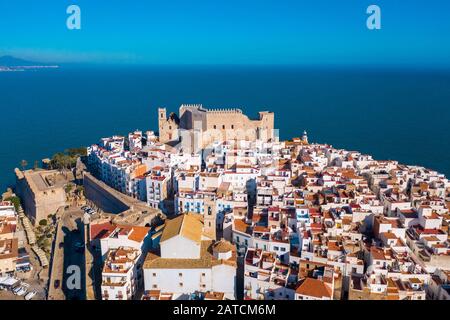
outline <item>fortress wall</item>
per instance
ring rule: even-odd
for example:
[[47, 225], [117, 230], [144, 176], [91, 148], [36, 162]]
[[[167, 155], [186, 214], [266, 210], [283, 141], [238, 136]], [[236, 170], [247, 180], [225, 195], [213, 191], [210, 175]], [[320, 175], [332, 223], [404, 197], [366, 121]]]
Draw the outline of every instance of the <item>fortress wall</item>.
[[[238, 111], [234, 110], [227, 111], [227, 110], [223, 111], [219, 111], [215, 110], [216, 111], [208, 111], [206, 116], [207, 126], [208, 130], [214, 129], [223, 130], [244, 129], [250, 127], [254, 127], [254, 124], [249, 120], [247, 116]], [[216, 128], [213, 127], [216, 126]]]
[[21, 200], [25, 214], [26, 214], [33, 224], [36, 222], [36, 209], [35, 196], [27, 182], [23, 174], [20, 170], [16, 168], [15, 170], [16, 176], [16, 191], [17, 195], [21, 198]]
[[113, 190], [105, 184], [87, 173], [85, 173], [83, 179], [83, 183], [85, 190], [85, 194], [86, 198], [90, 200], [98, 207], [104, 212], [109, 213], [117, 214], [128, 210], [129, 206], [120, 199], [121, 198], [116, 197]]

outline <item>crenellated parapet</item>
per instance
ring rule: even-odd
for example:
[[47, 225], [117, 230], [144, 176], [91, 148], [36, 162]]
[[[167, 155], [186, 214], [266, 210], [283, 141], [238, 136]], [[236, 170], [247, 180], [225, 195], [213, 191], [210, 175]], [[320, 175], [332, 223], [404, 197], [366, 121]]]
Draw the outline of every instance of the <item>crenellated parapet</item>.
[[208, 114], [209, 113], [216, 114], [231, 114], [235, 113], [239, 114], [243, 114], [242, 110], [237, 108], [215, 108], [213, 109], [207, 109]]

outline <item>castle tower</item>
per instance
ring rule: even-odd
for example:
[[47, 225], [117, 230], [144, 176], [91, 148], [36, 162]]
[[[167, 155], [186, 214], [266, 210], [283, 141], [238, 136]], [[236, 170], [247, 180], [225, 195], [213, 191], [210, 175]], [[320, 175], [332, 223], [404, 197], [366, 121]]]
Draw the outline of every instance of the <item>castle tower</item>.
[[265, 141], [272, 140], [274, 137], [274, 114], [273, 112], [265, 111], [261, 111], [263, 112], [259, 112], [259, 120], [258, 135], [258, 139], [265, 140]]

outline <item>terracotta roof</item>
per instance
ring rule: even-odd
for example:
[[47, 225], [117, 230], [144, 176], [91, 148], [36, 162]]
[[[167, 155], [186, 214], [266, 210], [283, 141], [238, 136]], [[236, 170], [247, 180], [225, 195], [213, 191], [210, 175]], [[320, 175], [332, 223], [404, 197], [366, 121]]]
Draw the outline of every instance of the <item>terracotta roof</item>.
[[234, 228], [235, 230], [240, 232], [249, 234], [251, 233], [250, 229], [250, 225], [246, 223], [242, 220], [237, 219], [235, 220], [234, 221]]
[[213, 250], [220, 253], [223, 253], [231, 251], [234, 249], [234, 245], [230, 243], [230, 242], [223, 239], [222, 239], [218, 241], [213, 245]]
[[128, 239], [138, 242], [142, 242], [148, 234], [150, 230], [150, 227], [134, 226], [127, 226], [119, 225], [117, 226], [124, 229], [122, 230], [129, 230], [132, 232], [128, 234]]
[[223, 300], [224, 298], [224, 293], [222, 292], [207, 292], [205, 295], [205, 300]]
[[115, 227], [110, 221], [104, 223], [90, 224], [90, 237], [91, 241], [96, 239], [100, 239], [105, 237], [109, 235], [115, 228]]
[[0, 255], [0, 259], [18, 258], [18, 241], [17, 237], [12, 239], [8, 239], [0, 240], [0, 250], [1, 248]]
[[371, 247], [370, 253], [372, 254], [373, 258], [373, 259], [378, 260], [386, 260], [386, 258], [383, 250], [379, 248], [373, 247]]
[[306, 278], [296, 290], [296, 293], [300, 295], [316, 297], [317, 298], [322, 298], [324, 297], [331, 298], [332, 293], [331, 290], [323, 281], [312, 278]]
[[264, 226], [261, 226], [258, 225], [254, 226], [254, 231], [257, 232], [270, 232], [270, 229]]
[[147, 227], [137, 226], [115, 225], [108, 221], [104, 223], [92, 224], [90, 226], [90, 235], [91, 241], [97, 239], [103, 239], [109, 236], [112, 232], [118, 228], [120, 229], [119, 232], [120, 235], [127, 235], [128, 239], [138, 242], [142, 242], [148, 234], [151, 228]]

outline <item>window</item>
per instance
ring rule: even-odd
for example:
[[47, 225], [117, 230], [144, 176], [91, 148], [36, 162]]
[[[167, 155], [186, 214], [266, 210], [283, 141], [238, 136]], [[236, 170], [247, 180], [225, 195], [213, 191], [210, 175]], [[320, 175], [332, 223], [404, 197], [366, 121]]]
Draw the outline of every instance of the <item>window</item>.
[[231, 129], [234, 129], [234, 125], [231, 125]]
[[212, 127], [215, 129], [218, 127], [215, 125]]
[[151, 274], [154, 276], [152, 277], [156, 277], [156, 273]]
[[201, 274], [203, 277], [207, 275], [204, 273]]
[[153, 289], [156, 289], [157, 287], [156, 283], [155, 285], [154, 283], [152, 286]]
[[179, 276], [182, 277], [184, 275], [181, 273], [179, 273]]
[[281, 251], [284, 252], [287, 250], [283, 247], [281, 247]]
[[222, 129], [225, 129], [225, 125], [222, 125]]
[[183, 283], [180, 282], [179, 285], [179, 287], [183, 287]]

